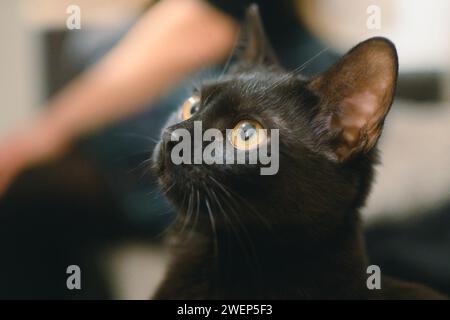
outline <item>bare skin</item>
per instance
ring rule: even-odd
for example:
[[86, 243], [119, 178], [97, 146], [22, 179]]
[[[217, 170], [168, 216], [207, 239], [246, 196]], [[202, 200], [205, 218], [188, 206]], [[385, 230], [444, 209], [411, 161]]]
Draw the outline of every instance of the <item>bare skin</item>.
[[137, 113], [145, 104], [156, 100], [187, 76], [198, 69], [224, 60], [232, 50], [238, 31], [238, 24], [232, 19], [204, 2], [197, 0], [165, 0], [155, 5], [145, 13], [124, 39], [99, 63], [76, 79], [67, 87], [49, 101], [47, 111], [12, 135], [0, 141], [0, 196], [4, 194], [10, 184], [19, 173], [28, 168], [57, 158], [64, 154], [77, 139], [98, 129]]

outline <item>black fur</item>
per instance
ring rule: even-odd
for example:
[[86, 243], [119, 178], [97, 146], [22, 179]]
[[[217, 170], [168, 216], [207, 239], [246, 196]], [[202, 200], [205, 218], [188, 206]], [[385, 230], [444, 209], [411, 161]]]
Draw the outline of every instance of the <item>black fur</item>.
[[[366, 284], [368, 263], [358, 214], [369, 192], [373, 176], [373, 167], [377, 160], [376, 143], [394, 94], [397, 75], [397, 57], [393, 45], [387, 40], [380, 38], [371, 39], [357, 46], [325, 74], [313, 79], [304, 79], [295, 72], [286, 72], [278, 64], [265, 38], [256, 8], [251, 6], [245, 32], [249, 45], [239, 61], [228, 75], [201, 88], [201, 109], [188, 120], [182, 122], [175, 114], [163, 134], [163, 138], [155, 152], [155, 168], [163, 188], [178, 212], [173, 259], [166, 276], [155, 296], [158, 299], [215, 299], [219, 298], [318, 299], [354, 299], [443, 298], [439, 294], [425, 287], [405, 283], [382, 276], [382, 290], [369, 290]], [[201, 120], [204, 128], [216, 128], [223, 130], [233, 127], [240, 119], [256, 119], [267, 128], [280, 128], [280, 168], [276, 175], [269, 176], [259, 175], [259, 165], [173, 165], [169, 158], [171, 146], [170, 132], [181, 127], [192, 131], [194, 121]], [[386, 84], [382, 91], [374, 91], [378, 102], [375, 115], [366, 116], [347, 108], [348, 99], [359, 88], [371, 87], [373, 79]], [[362, 127], [347, 122], [355, 118], [368, 120]]]

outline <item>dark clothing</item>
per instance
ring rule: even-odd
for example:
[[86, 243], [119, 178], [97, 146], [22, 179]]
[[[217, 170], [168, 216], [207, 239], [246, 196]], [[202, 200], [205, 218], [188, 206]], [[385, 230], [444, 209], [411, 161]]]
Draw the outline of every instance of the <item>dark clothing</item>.
[[286, 11], [287, 7], [292, 5], [292, 1], [280, 0], [282, 1], [264, 0], [260, 1], [250, 0], [208, 0], [208, 2], [215, 6], [219, 9], [239, 20], [243, 19], [245, 15], [246, 8], [252, 4], [256, 3], [259, 7], [261, 11], [264, 11], [267, 15], [270, 11], [270, 14], [278, 17], [283, 16], [290, 11]]
[[[277, 55], [282, 65], [289, 69], [293, 69], [299, 66], [325, 48], [325, 46], [305, 28], [297, 14], [298, 10], [295, 6], [295, 1], [291, 0], [228, 0], [208, 0], [208, 2], [224, 12], [232, 16], [240, 22], [244, 20], [246, 10], [252, 4], [257, 4], [259, 8], [260, 13], [267, 36]], [[303, 72], [306, 75], [313, 75], [323, 70], [337, 60], [337, 56], [332, 50], [328, 50], [312, 61]]]

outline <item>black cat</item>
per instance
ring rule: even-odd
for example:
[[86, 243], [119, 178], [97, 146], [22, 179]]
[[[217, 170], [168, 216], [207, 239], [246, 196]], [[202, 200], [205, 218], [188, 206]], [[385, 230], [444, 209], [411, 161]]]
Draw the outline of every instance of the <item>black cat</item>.
[[[248, 11], [244, 32], [248, 43], [238, 62], [228, 74], [215, 82], [204, 84], [201, 89], [185, 102], [179, 113], [173, 115], [154, 154], [155, 168], [163, 189], [178, 211], [173, 259], [166, 276], [154, 298], [159, 299], [398, 299], [445, 298], [427, 287], [381, 276], [381, 289], [369, 290], [366, 283], [368, 262], [359, 217], [359, 209], [363, 206], [371, 186], [374, 165], [377, 161], [376, 144], [395, 93], [398, 65], [396, 50], [391, 42], [383, 38], [373, 38], [358, 44], [325, 73], [312, 79], [305, 79], [295, 72], [286, 72], [278, 63], [265, 37], [257, 8], [253, 5]], [[235, 128], [224, 140], [225, 144], [231, 144], [236, 152], [249, 153], [248, 144], [274, 143], [269, 134], [261, 137], [256, 129], [279, 129], [279, 171], [273, 175], [260, 175], [261, 164], [174, 164], [170, 156], [174, 146], [173, 133], [182, 128], [193, 134], [194, 121], [202, 121], [203, 130], [210, 128], [224, 129]], [[217, 156], [226, 158], [231, 155], [224, 148]], [[243, 130], [234, 133], [238, 127]]]

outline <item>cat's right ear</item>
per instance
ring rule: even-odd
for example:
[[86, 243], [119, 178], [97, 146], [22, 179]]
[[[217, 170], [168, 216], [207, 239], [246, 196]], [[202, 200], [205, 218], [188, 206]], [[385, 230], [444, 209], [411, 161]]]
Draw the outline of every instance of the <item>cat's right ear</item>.
[[316, 119], [316, 127], [331, 149], [331, 156], [342, 163], [357, 153], [366, 153], [374, 147], [381, 134], [383, 123], [393, 101], [397, 81], [398, 65], [398, 60], [395, 47], [388, 39], [376, 37], [367, 40], [359, 44], [351, 50], [326, 72], [315, 78], [309, 83], [309, 87], [320, 97], [320, 111]]
[[245, 20], [241, 29], [241, 40], [244, 44], [244, 51], [237, 54], [238, 64], [244, 67], [249, 67], [257, 65], [264, 65], [269, 66], [274, 65], [278, 65], [278, 61], [270, 44], [265, 33], [265, 32], [257, 4], [253, 4], [248, 7]]

